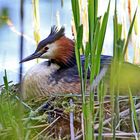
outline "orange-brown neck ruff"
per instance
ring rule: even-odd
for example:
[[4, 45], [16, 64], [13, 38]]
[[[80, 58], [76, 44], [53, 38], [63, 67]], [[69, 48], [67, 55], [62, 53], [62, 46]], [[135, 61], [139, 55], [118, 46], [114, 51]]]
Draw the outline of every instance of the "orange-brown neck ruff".
[[55, 57], [52, 59], [51, 60], [52, 63], [56, 63], [62, 67], [70, 67], [76, 64], [75, 52], [74, 43], [73, 41], [68, 38], [64, 36], [62, 37], [54, 43], [57, 45], [57, 49], [55, 53]]

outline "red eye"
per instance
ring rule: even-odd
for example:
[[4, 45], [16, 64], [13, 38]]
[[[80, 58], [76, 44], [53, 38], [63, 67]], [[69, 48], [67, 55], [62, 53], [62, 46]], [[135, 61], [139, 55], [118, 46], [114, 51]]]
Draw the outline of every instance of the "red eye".
[[48, 47], [44, 47], [44, 50], [47, 51], [48, 49]]

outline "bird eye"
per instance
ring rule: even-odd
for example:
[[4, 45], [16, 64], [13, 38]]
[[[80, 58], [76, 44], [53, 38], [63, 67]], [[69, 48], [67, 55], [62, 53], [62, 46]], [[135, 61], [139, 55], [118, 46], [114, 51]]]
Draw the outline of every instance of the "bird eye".
[[44, 47], [44, 50], [47, 51], [48, 49], [48, 47]]

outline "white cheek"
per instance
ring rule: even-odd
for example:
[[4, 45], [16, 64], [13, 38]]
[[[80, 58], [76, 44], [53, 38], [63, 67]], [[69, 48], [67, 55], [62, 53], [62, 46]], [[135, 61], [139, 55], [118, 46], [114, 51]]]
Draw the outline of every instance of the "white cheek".
[[56, 47], [55, 43], [53, 43], [46, 46], [49, 48], [47, 52], [41, 55], [41, 58], [47, 58], [52, 59], [55, 55], [56, 50], [57, 46]]

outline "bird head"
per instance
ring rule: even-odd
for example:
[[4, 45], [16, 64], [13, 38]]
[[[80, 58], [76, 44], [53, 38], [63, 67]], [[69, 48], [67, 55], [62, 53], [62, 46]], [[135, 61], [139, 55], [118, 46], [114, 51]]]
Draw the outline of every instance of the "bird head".
[[62, 27], [58, 30], [59, 29], [55, 26], [54, 25], [51, 29], [51, 31], [47, 38], [46, 38], [40, 42], [39, 43], [37, 47], [37, 48], [34, 53], [27, 57], [22, 60], [21, 61], [20, 63], [35, 59], [36, 58], [44, 58], [52, 60], [57, 63], [60, 64], [66, 64], [71, 61], [71, 59], [74, 55], [74, 42], [70, 39], [65, 36], [65, 31], [64, 27]]

